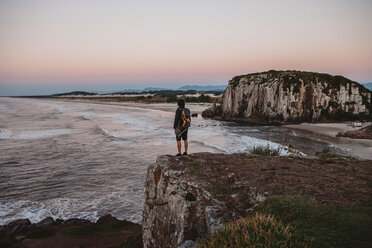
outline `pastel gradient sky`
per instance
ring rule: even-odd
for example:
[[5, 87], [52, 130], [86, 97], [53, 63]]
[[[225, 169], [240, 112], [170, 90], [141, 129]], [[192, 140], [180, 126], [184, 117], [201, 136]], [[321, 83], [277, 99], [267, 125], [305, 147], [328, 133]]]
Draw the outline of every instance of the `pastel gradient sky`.
[[273, 69], [290, 69], [323, 72], [342, 75], [359, 82], [372, 82], [372, 0], [259, 0], [255, 1], [241, 0], [226, 1], [214, 0], [137, 0], [133, 1], [113, 0], [0, 0], [0, 95], [49, 93], [68, 90], [109, 90], [152, 86], [175, 87], [186, 84], [223, 84], [236, 75]]

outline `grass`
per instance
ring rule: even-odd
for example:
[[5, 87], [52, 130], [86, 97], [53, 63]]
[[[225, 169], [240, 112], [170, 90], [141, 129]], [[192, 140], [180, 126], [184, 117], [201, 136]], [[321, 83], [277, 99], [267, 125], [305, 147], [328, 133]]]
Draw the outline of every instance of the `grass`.
[[291, 227], [282, 223], [269, 215], [255, 214], [257, 215], [239, 219], [236, 221], [227, 225], [224, 229], [217, 231], [215, 235], [204, 241], [200, 247], [205, 248], [236, 247], [234, 248], [253, 247], [303, 247], [303, 244], [294, 240]]
[[200, 163], [193, 161], [189, 161], [191, 162], [187, 162], [187, 165], [191, 166], [192, 170], [193, 173], [196, 174], [200, 171], [201, 167], [202, 167]]
[[350, 206], [323, 205], [319, 204], [309, 197], [301, 196], [275, 196], [270, 198], [263, 204], [255, 210], [255, 212], [230, 224], [202, 242], [201, 247], [205, 248], [210, 247], [294, 247], [335, 247], [339, 248], [348, 247], [372, 247], [372, 215], [372, 202], [371, 200], [362, 204]]
[[317, 154], [318, 157], [324, 159], [338, 159], [351, 160], [356, 159], [350, 156], [346, 156], [333, 153], [329, 152], [324, 152], [326, 153], [321, 153]]
[[299, 196], [277, 196], [269, 199], [256, 211], [262, 215], [269, 214], [273, 215], [285, 224], [294, 228], [293, 236], [294, 240], [301, 240], [312, 247], [372, 247], [372, 238], [370, 234], [372, 233], [372, 201], [353, 206], [320, 205], [310, 198]]
[[261, 145], [256, 145], [249, 149], [249, 151], [252, 155], [253, 154], [265, 156], [279, 156], [281, 152], [282, 148], [272, 149], [268, 146], [270, 145], [265, 146]]

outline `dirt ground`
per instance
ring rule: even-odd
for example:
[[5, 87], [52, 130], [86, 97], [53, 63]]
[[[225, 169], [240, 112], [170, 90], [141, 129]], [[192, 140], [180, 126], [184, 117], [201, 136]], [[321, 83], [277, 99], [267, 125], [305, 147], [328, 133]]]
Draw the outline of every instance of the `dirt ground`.
[[184, 167], [189, 181], [197, 181], [206, 188], [216, 197], [221, 199], [234, 198], [237, 203], [244, 202], [245, 194], [252, 188], [268, 196], [290, 194], [309, 196], [316, 199], [320, 204], [352, 205], [368, 200], [372, 194], [371, 184], [372, 172], [372, 160], [361, 161], [350, 157], [344, 157], [332, 154], [321, 154], [319, 159], [312, 159], [301, 157], [265, 157], [256, 155], [242, 154], [221, 154], [199, 153], [179, 158], [174, 158], [174, 166], [179, 168]]

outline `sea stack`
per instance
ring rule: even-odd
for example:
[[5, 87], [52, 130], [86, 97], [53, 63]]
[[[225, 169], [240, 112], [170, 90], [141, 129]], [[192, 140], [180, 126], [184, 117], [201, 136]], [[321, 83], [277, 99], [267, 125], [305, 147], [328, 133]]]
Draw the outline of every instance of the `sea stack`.
[[225, 120], [239, 121], [260, 124], [279, 124], [290, 123], [330, 121], [363, 120], [372, 120], [372, 116], [371, 91], [358, 83], [341, 76], [333, 76], [328, 74], [298, 71], [272, 71], [237, 76], [230, 80], [228, 86], [223, 95], [223, 102], [220, 106], [215, 105], [203, 112], [203, 117], [213, 117]]

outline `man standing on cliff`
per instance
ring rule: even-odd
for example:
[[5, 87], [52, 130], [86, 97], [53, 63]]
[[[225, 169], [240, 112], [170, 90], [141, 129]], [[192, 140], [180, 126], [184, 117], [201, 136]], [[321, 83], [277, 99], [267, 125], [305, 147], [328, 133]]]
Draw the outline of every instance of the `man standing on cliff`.
[[176, 135], [177, 144], [178, 152], [176, 156], [181, 156], [181, 137], [184, 142], [185, 151], [182, 155], [187, 155], [188, 145], [187, 137], [188, 129], [190, 126], [191, 119], [190, 114], [189, 108], [185, 108], [185, 102], [183, 99], [179, 99], [181, 100], [178, 100], [178, 107], [175, 114], [174, 125], [174, 131]]

